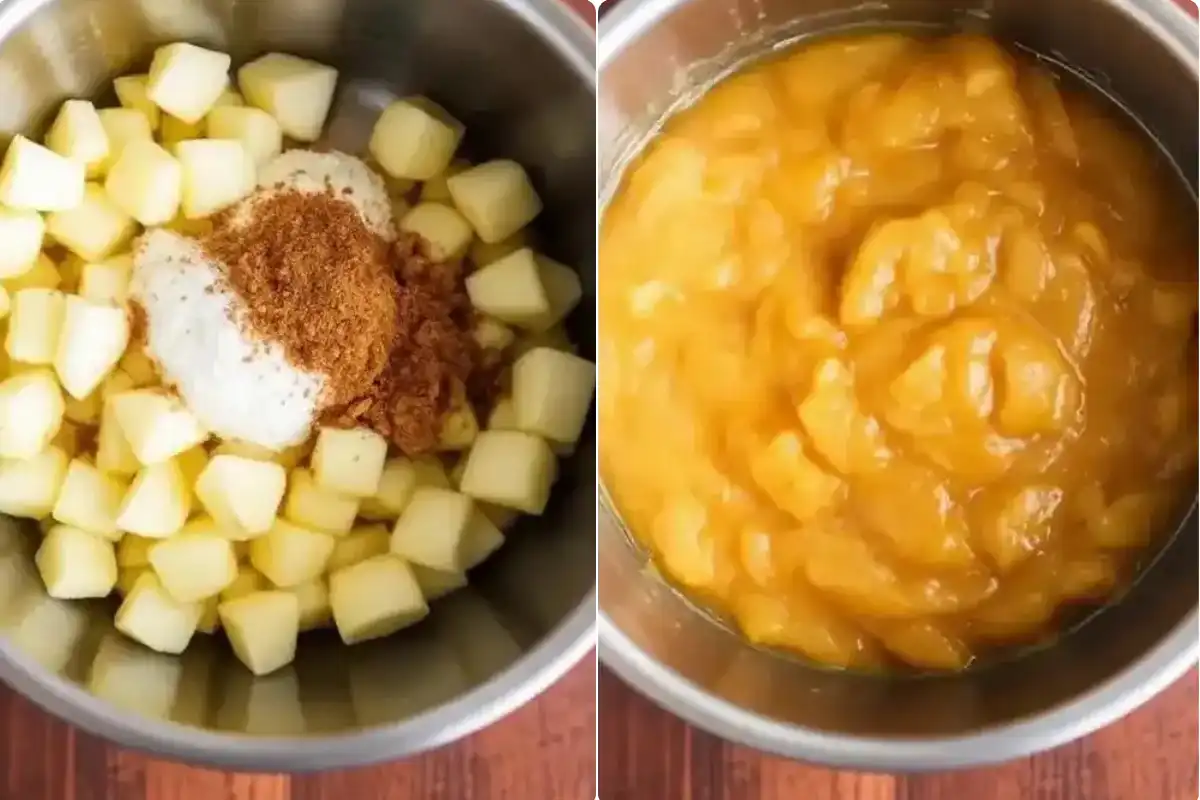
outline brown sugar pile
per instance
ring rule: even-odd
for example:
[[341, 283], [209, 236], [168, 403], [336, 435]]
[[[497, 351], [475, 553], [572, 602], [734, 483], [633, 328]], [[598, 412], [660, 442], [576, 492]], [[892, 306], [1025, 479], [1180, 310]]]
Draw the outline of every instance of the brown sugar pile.
[[394, 247], [368, 229], [351, 203], [331, 192], [277, 191], [254, 199], [250, 225], [231, 211], [217, 219], [213, 231], [200, 241], [210, 255], [226, 265], [228, 281], [246, 304], [241, 325], [258, 337], [278, 342], [295, 367], [327, 376], [325, 392], [318, 402], [321, 423], [350, 427], [362, 424], [378, 431], [406, 454], [414, 455], [434, 449], [456, 393], [479, 382], [472, 376], [480, 364], [480, 352], [471, 334], [472, 314], [457, 267], [430, 260], [416, 237], [403, 237]]

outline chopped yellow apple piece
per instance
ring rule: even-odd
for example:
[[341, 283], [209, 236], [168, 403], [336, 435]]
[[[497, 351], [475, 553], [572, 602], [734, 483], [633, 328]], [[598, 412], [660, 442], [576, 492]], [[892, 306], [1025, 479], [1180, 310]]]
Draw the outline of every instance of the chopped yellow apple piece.
[[85, 164], [67, 158], [18, 134], [9, 145], [0, 168], [0, 203], [12, 208], [42, 211], [59, 211], [73, 208], [83, 201], [85, 178]]
[[271, 588], [270, 582], [260, 573], [248, 564], [239, 564], [237, 577], [219, 594], [222, 602], [239, 598], [260, 591]]
[[542, 211], [542, 203], [522, 166], [512, 160], [493, 160], [469, 169], [450, 177], [446, 182], [457, 209], [467, 218], [483, 241], [493, 243], [506, 239], [532, 221]]
[[524, 248], [491, 263], [468, 276], [465, 282], [470, 301], [477, 310], [506, 323], [523, 327], [535, 326], [552, 314], [549, 297], [542, 283], [539, 265], [532, 250]]
[[268, 533], [253, 540], [250, 545], [250, 563], [278, 588], [291, 588], [318, 577], [324, 572], [335, 545], [335, 538], [328, 534], [301, 527], [283, 520], [278, 520]]
[[124, 255], [110, 258], [102, 261], [85, 263], [82, 268], [78, 292], [81, 296], [98, 303], [107, 303], [124, 306], [128, 298], [133, 266], [132, 257]]
[[41, 214], [32, 210], [11, 209], [0, 207], [0, 240], [5, 244], [0, 250], [0, 278], [5, 280], [19, 276], [30, 270], [37, 262], [44, 238], [45, 224]]
[[262, 109], [248, 107], [228, 106], [213, 109], [207, 117], [207, 136], [212, 139], [238, 140], [251, 157], [255, 165], [260, 167], [282, 153], [282, 130], [275, 118]]
[[143, 467], [138, 473], [126, 493], [117, 517], [117, 527], [124, 531], [151, 538], [165, 538], [173, 535], [182, 529], [189, 515], [191, 507], [191, 492], [176, 461], [168, 460]]
[[46, 230], [55, 240], [86, 261], [99, 261], [128, 244], [136, 232], [136, 222], [113, 202], [101, 185], [94, 183], [87, 183], [81, 203], [70, 209], [51, 213], [46, 220]]
[[213, 106], [228, 84], [228, 72], [231, 62], [230, 55], [199, 47], [184, 41], [161, 46], [155, 51], [149, 71], [146, 89], [148, 99], [162, 110], [187, 123], [199, 123]]
[[113, 82], [114, 90], [122, 107], [139, 113], [144, 117], [151, 132], [155, 131], [159, 128], [161, 116], [160, 108], [149, 98], [148, 88], [149, 76], [145, 74], [136, 74], [117, 77]]
[[449, 572], [458, 572], [464, 569], [460, 552], [464, 536], [475, 510], [471, 498], [452, 490], [427, 487], [417, 489], [395, 525], [390, 544], [391, 552], [410, 562]]
[[65, 408], [60, 388], [52, 373], [43, 367], [20, 373], [0, 383], [0, 458], [30, 458], [43, 451], [57, 433], [62, 423]]
[[41, 519], [50, 515], [65, 477], [69, 460], [67, 454], [58, 447], [50, 446], [31, 457], [18, 459], [0, 458], [0, 513], [23, 518]]
[[438, 261], [453, 262], [457, 261], [465, 255], [474, 236], [473, 230], [465, 218], [451, 207], [440, 203], [422, 202], [408, 210], [398, 223], [400, 231], [420, 236], [427, 247], [429, 256]]
[[231, 139], [205, 139], [180, 142], [175, 147], [175, 155], [181, 165], [183, 178], [182, 207], [184, 216], [190, 219], [204, 218], [224, 209], [249, 195], [256, 186], [256, 167], [251, 155], [240, 141]]
[[312, 142], [320, 138], [332, 101], [338, 75], [337, 69], [312, 61], [283, 53], [269, 53], [242, 66], [237, 73], [239, 87], [248, 104], [269, 112], [279, 123], [285, 135], [302, 142]]
[[330, 604], [327, 583], [323, 578], [317, 578], [289, 590], [296, 596], [299, 608], [299, 629], [301, 632], [329, 626], [332, 622], [332, 609]]
[[117, 419], [112, 403], [106, 400], [102, 403], [96, 442], [96, 466], [106, 472], [117, 475], [132, 476], [140, 469], [140, 463], [129, 444]]
[[149, 550], [161, 540], [139, 536], [135, 534], [124, 534], [116, 544], [116, 556], [117, 564], [120, 569], [127, 569], [149, 566]]
[[468, 585], [467, 576], [462, 572], [448, 572], [434, 569], [415, 563], [409, 565], [427, 603], [440, 599]]
[[333, 573], [329, 579], [330, 601], [336, 626], [343, 641], [352, 644], [389, 635], [424, 618], [429, 610], [412, 570], [404, 560], [393, 555], [386, 554], [373, 557]]
[[183, 189], [183, 170], [178, 160], [152, 140], [135, 140], [127, 143], [108, 172], [104, 188], [111, 200], [123, 211], [145, 226], [163, 225], [174, 219], [180, 206]]
[[595, 365], [574, 355], [549, 348], [535, 348], [522, 355], [514, 364], [512, 370], [512, 400], [518, 429], [535, 434], [555, 443], [571, 445], [578, 441], [586, 421], [596, 383]]
[[291, 472], [288, 490], [284, 506], [283, 517], [297, 524], [336, 535], [346, 534], [350, 531], [358, 512], [360, 501], [356, 498], [338, 494], [318, 485], [309, 470], [298, 468]]
[[155, 574], [149, 570], [140, 575], [118, 610], [115, 619], [116, 628], [127, 636], [158, 652], [178, 654], [184, 651], [195, 632], [202, 610], [199, 603], [179, 603], [168, 594]]
[[387, 443], [381, 435], [366, 428], [344, 429], [321, 427], [311, 461], [313, 475], [319, 485], [331, 491], [350, 496], [363, 498], [375, 495], [378, 490], [387, 454]]
[[149, 389], [137, 389], [114, 394], [108, 398], [120, 427], [135, 455], [142, 464], [152, 464], [164, 461], [206, 440], [209, 433], [179, 400], [160, 391]]
[[63, 323], [66, 301], [65, 294], [55, 289], [30, 288], [13, 293], [11, 313], [6, 341], [6, 350], [11, 358], [26, 364], [47, 365], [53, 363]]
[[107, 158], [91, 172], [93, 177], [105, 176], [128, 144], [135, 141], [153, 141], [153, 128], [145, 114], [133, 109], [125, 108], [100, 109], [97, 113], [108, 140], [109, 150]]
[[447, 169], [466, 128], [441, 107], [422, 97], [415, 97], [395, 101], [387, 107], [375, 124], [369, 144], [371, 154], [384, 170], [393, 177], [420, 180], [432, 179]]
[[334, 550], [327, 564], [327, 572], [331, 573], [374, 556], [389, 553], [391, 534], [387, 527], [380, 524], [369, 524], [354, 528], [346, 536], [337, 538]]
[[238, 567], [231, 541], [212, 535], [181, 533], [175, 536], [157, 543], [149, 550], [149, 562], [167, 592], [178, 602], [194, 602], [214, 597], [231, 584], [238, 575]]
[[117, 517], [127, 487], [122, 481], [106, 473], [87, 461], [76, 458], [70, 462], [52, 513], [53, 518], [61, 523], [78, 528], [114, 541], [122, 537], [117, 524]]
[[66, 297], [65, 312], [54, 360], [55, 370], [65, 390], [78, 401], [92, 394], [120, 360], [128, 344], [130, 333], [130, 323], [124, 308], [96, 302], [74, 295]]
[[195, 484], [196, 495], [210, 515], [223, 527], [255, 534], [268, 531], [273, 525], [286, 488], [287, 474], [283, 467], [277, 463], [229, 455], [216, 455], [207, 464]]
[[556, 472], [556, 458], [548, 444], [538, 436], [516, 431], [486, 431], [479, 434], [470, 452], [460, 488], [463, 493], [476, 499], [537, 515], [544, 511]]
[[113, 543], [110, 539], [67, 525], [59, 525], [52, 528], [42, 541], [34, 559], [49, 596], [61, 599], [76, 599], [105, 597], [112, 592], [117, 580], [118, 572]]
[[285, 666], [294, 660], [300, 621], [299, 603], [294, 593], [282, 591], [260, 591], [232, 600], [223, 601], [219, 607], [220, 618], [235, 654], [255, 675], [266, 675]]
[[73, 99], [63, 103], [45, 138], [46, 146], [63, 157], [81, 163], [89, 173], [94, 173], [103, 164], [109, 153], [108, 137], [94, 105], [89, 101]]

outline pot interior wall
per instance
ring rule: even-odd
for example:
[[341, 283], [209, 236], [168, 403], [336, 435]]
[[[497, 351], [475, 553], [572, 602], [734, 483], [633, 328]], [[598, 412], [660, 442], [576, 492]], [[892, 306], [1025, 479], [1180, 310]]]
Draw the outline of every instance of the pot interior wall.
[[[64, 97], [105, 97], [111, 77], [145, 66], [155, 45], [181, 38], [230, 51], [236, 64], [269, 50], [302, 54], [333, 64], [341, 73], [328, 144], [362, 154], [376, 113], [395, 96], [427, 93], [467, 124], [466, 150], [472, 158], [511, 157], [527, 166], [547, 206], [536, 231], [545, 252], [579, 269], [586, 295], [569, 327], [582, 355], [594, 359], [594, 94], [590, 60], [575, 61], [547, 41], [554, 31], [534, 18], [535, 5], [473, 0], [208, 0], [63, 0], [53, 3], [9, 0], [0, 13], [0, 133], [39, 133]], [[81, 685], [124, 711], [213, 730], [266, 735], [334, 733], [400, 722], [463, 694], [516, 664], [583, 604], [589, 607], [594, 586], [595, 464], [593, 425], [589, 425], [577, 452], [565, 467], [546, 515], [519, 523], [501, 552], [472, 576], [473, 588], [438, 602], [428, 621], [390, 638], [346, 649], [332, 630], [303, 635], [295, 665], [257, 680], [236, 661], [222, 637], [197, 636], [183, 658], [154, 655], [113, 632], [111, 602], [71, 603], [46, 597], [29, 558], [39, 534], [31, 524], [0, 517], [0, 535], [22, 525], [21, 546], [0, 553], [0, 654]]]
[[[599, 577], [602, 613], [645, 654], [712, 696], [770, 719], [822, 732], [855, 736], [921, 738], [959, 736], [1013, 722], [1069, 702], [1124, 671], [1196, 612], [1197, 520], [1194, 505], [1165, 551], [1123, 599], [1053, 646], [958, 677], [927, 677], [888, 680], [822, 670], [751, 646], [695, 609], [671, 587], [647, 574], [645, 554], [633, 545], [610, 507], [600, 513]], [[1194, 180], [1197, 170], [1197, 88], [1194, 56], [1171, 52], [1114, 4], [1089, 0], [953, 2], [911, 0], [858, 5], [832, 0], [695, 0], [675, 5], [637, 38], [625, 39], [620, 30], [602, 32], [600, 116], [601, 195], [608, 198], [619, 184], [621, 170], [669, 111], [687, 103], [732, 68], [783, 43], [824, 32], [911, 26], [986, 31], [1073, 66], [1126, 106], [1164, 146], [1182, 173]], [[639, 10], [647, 16], [669, 4], [646, 2]]]

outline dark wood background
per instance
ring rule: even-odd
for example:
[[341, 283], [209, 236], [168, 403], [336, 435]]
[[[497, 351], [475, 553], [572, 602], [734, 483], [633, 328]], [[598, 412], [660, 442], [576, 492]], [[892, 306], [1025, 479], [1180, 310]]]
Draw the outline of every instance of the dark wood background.
[[1131, 716], [1085, 739], [1047, 753], [987, 769], [916, 776], [870, 775], [835, 771], [793, 763], [730, 744], [691, 728], [634, 693], [608, 672], [600, 672], [599, 789], [602, 800], [940, 800], [1193, 800], [1198, 797], [1197, 675], [1196, 670]]

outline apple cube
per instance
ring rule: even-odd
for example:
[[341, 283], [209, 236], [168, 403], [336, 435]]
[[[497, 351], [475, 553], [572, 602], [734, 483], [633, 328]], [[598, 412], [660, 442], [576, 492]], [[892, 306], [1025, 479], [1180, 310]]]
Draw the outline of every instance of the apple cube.
[[282, 130], [275, 118], [260, 108], [228, 106], [212, 109], [206, 120], [207, 136], [211, 139], [236, 140], [240, 142], [256, 166], [263, 166], [282, 152]]
[[77, 458], [71, 461], [52, 511], [52, 517], [60, 523], [78, 528], [114, 541], [121, 539], [121, 533], [117, 525], [117, 518], [127, 487], [122, 481], [102, 471], [91, 463]]
[[137, 110], [126, 108], [109, 108], [96, 111], [107, 138], [109, 152], [104, 161], [89, 173], [95, 177], [105, 176], [128, 144], [135, 141], [153, 141], [153, 128], [145, 114]]
[[271, 588], [270, 582], [260, 573], [251, 566], [239, 563], [237, 576], [219, 595], [222, 602], [235, 599]]
[[454, 262], [462, 258], [467, 251], [474, 236], [470, 224], [456, 211], [450, 206], [439, 203], [421, 202], [408, 211], [399, 221], [399, 229], [403, 232], [414, 234], [420, 237], [427, 246], [429, 256], [438, 261]]
[[123, 306], [128, 299], [133, 267], [132, 257], [123, 255], [100, 261], [85, 263], [82, 268], [78, 292], [83, 297], [96, 303], [113, 304]]
[[159, 136], [160, 143], [169, 149], [183, 141], [203, 139], [205, 126], [203, 120], [195, 123], [189, 123], [169, 114], [163, 114]]
[[524, 229], [498, 242], [489, 243], [477, 238], [473, 242], [468, 255], [469, 260], [478, 268], [485, 266], [516, 251], [529, 246], [528, 237]]
[[468, 456], [467, 466], [459, 489], [470, 497], [536, 515], [544, 511], [556, 472], [556, 457], [548, 445], [541, 437], [518, 431], [485, 431], [478, 436]]
[[236, 439], [224, 439], [213, 451], [213, 455], [228, 455], [263, 461], [276, 461], [280, 454], [270, 449], [254, 443]]
[[299, 601], [294, 593], [282, 591], [259, 591], [236, 599], [223, 601], [218, 608], [221, 621], [236, 656], [256, 676], [266, 675], [285, 666], [294, 660], [300, 621]]
[[470, 162], [462, 159], [454, 159], [443, 172], [421, 184], [420, 199], [423, 203], [436, 203], [449, 204], [453, 202], [446, 182], [448, 178], [465, 170], [472, 166]]
[[50, 370], [39, 368], [19, 374], [0, 383], [0, 458], [30, 458], [43, 451], [57, 433], [62, 423], [64, 412], [62, 393]]
[[117, 516], [117, 526], [123, 531], [150, 538], [165, 538], [173, 535], [183, 528], [191, 509], [191, 492], [176, 461], [168, 460], [143, 467], [137, 474], [125, 495]]
[[52, 528], [44, 538], [35, 556], [35, 561], [49, 595], [61, 599], [104, 598], [114, 590], [118, 574], [113, 542], [109, 539], [69, 525], [59, 525]]
[[331, 573], [374, 556], [390, 552], [391, 533], [386, 526], [378, 524], [370, 524], [354, 528], [345, 536], [337, 538], [334, 550], [330, 557], [326, 567], [327, 572]]
[[461, 572], [450, 572], [433, 569], [413, 562], [410, 566], [422, 593], [427, 603], [432, 602], [462, 588], [466, 587], [468, 583], [465, 573]]
[[313, 474], [318, 484], [328, 490], [349, 496], [362, 498], [374, 496], [378, 490], [387, 454], [387, 442], [380, 434], [366, 428], [344, 429], [321, 427], [311, 461]]
[[31, 457], [18, 459], [0, 458], [0, 513], [23, 518], [41, 519], [50, 515], [65, 477], [69, 460], [67, 454], [57, 447], [50, 446]]
[[108, 401], [113, 407], [118, 423], [135, 455], [142, 464], [153, 464], [165, 461], [207, 440], [208, 432], [195, 417], [178, 399], [153, 389], [136, 389], [111, 395]]
[[95, 302], [72, 294], [66, 298], [65, 314], [54, 360], [55, 369], [64, 388], [73, 397], [81, 400], [92, 394], [120, 360], [128, 344], [130, 333], [130, 323], [124, 308]]
[[153, 386], [158, 383], [158, 370], [152, 358], [141, 345], [136, 344], [126, 350], [118, 363], [117, 368], [127, 375], [132, 382], [134, 388], [141, 388]]
[[117, 581], [114, 590], [120, 597], [127, 597], [142, 575], [148, 573], [152, 573], [152, 570], [147, 566], [127, 568], [119, 568]]
[[511, 398], [502, 398], [497, 401], [490, 414], [487, 426], [489, 430], [519, 430], [515, 406]]
[[335, 535], [341, 535], [350, 532], [358, 512], [360, 500], [330, 491], [317, 484], [310, 471], [305, 469], [294, 469], [291, 474], [288, 491], [284, 507], [284, 517], [296, 524]]
[[230, 55], [199, 47], [185, 42], [177, 42], [160, 47], [155, 51], [149, 71], [146, 89], [148, 99], [165, 112], [187, 123], [199, 123], [213, 106], [228, 84], [228, 72], [231, 62]]
[[24, 289], [13, 293], [11, 315], [6, 342], [6, 350], [13, 359], [28, 364], [49, 364], [53, 362], [63, 324], [66, 300], [62, 292], [52, 289]]
[[463, 571], [474, 569], [499, 549], [504, 543], [505, 539], [502, 531], [480, 508], [475, 507], [462, 538], [459, 554]]
[[161, 115], [160, 108], [149, 98], [149, 76], [144, 74], [121, 76], [113, 80], [113, 86], [119, 102], [122, 107], [140, 113], [146, 120], [151, 133], [159, 128]]
[[128, 442], [117, 418], [112, 403], [104, 401], [101, 408], [96, 441], [96, 466], [103, 471], [114, 475], [131, 476], [138, 472], [141, 465]]
[[586, 421], [596, 383], [595, 365], [574, 355], [549, 348], [535, 348], [521, 356], [514, 364], [512, 370], [512, 397], [518, 430], [535, 434], [555, 443], [571, 445], [578, 441]]
[[507, 348], [515, 341], [516, 335], [510, 328], [498, 321], [482, 315], [476, 322], [472, 332], [473, 337], [481, 349], [501, 351]]
[[[245, 100], [239, 92], [227, 86], [222, 92], [214, 104], [213, 111], [226, 107], [240, 107], [245, 106]], [[221, 137], [210, 137], [213, 138], [223, 138]], [[209, 117], [213, 113], [210, 111]]]
[[479, 431], [478, 421], [472, 407], [464, 401], [446, 415], [443, 421], [437, 449], [445, 451], [455, 451], [468, 449]]
[[464, 535], [474, 512], [472, 499], [449, 489], [423, 487], [417, 489], [394, 527], [390, 545], [390, 551], [410, 562], [449, 572], [462, 571], [460, 551]]
[[193, 219], [207, 217], [233, 204], [247, 196], [254, 190], [256, 183], [254, 160], [240, 141], [229, 139], [209, 139], [179, 142], [175, 147], [175, 154], [182, 168], [183, 176], [182, 210], [186, 218]]
[[83, 163], [71, 160], [18, 134], [9, 145], [0, 168], [0, 202], [12, 208], [42, 211], [59, 211], [74, 208], [84, 199], [85, 167]]
[[531, 327], [540, 324], [553, 313], [549, 296], [542, 282], [540, 267], [532, 250], [524, 248], [494, 262], [468, 276], [465, 282], [470, 301], [476, 309], [503, 322], [524, 327]]
[[301, 527], [283, 520], [278, 520], [268, 533], [253, 540], [250, 545], [250, 563], [278, 588], [290, 588], [319, 577], [324, 572], [335, 545], [335, 538], [328, 534]]
[[179, 161], [155, 142], [138, 140], [127, 143], [109, 170], [105, 184], [105, 190], [115, 204], [127, 214], [146, 226], [161, 225], [173, 220], [180, 205], [183, 189], [183, 171]]
[[336, 70], [320, 63], [281, 53], [269, 53], [242, 66], [237, 73], [239, 87], [247, 102], [271, 114], [279, 123], [285, 135], [302, 142], [313, 142], [320, 138], [332, 101], [338, 75]]
[[41, 215], [35, 211], [0, 207], [0, 240], [5, 244], [0, 250], [0, 279], [14, 278], [30, 270], [37, 262], [43, 242], [45, 230], [45, 224]]
[[4, 280], [3, 285], [10, 296], [25, 289], [52, 289], [59, 288], [62, 283], [62, 278], [56, 265], [45, 253], [40, 253], [33, 266], [18, 276]]
[[444, 172], [449, 165], [465, 131], [464, 126], [438, 105], [421, 96], [392, 102], [384, 111], [374, 126], [369, 144], [370, 153], [384, 170], [392, 177], [417, 180], [429, 180]]
[[348, 645], [389, 635], [424, 618], [429, 610], [412, 570], [403, 559], [388, 554], [373, 557], [333, 573], [329, 579], [330, 601], [336, 626], [343, 641]]
[[582, 299], [582, 288], [579, 276], [574, 270], [567, 266], [542, 255], [535, 256], [539, 269], [539, 275], [550, 306], [549, 313], [529, 326], [533, 331], [544, 331], [558, 324], [572, 312]]
[[216, 455], [210, 460], [197, 480], [195, 486], [196, 495], [210, 515], [223, 527], [251, 534], [263, 533], [271, 529], [286, 490], [287, 474], [283, 467], [277, 463], [230, 455]]
[[54, 212], [46, 219], [46, 230], [55, 240], [86, 261], [99, 261], [126, 245], [136, 232], [136, 222], [114, 203], [100, 184], [88, 183], [81, 204], [70, 210]]
[[200, 603], [182, 603], [172, 598], [152, 571], [146, 571], [139, 577], [117, 611], [115, 619], [115, 627], [127, 636], [158, 652], [178, 654], [184, 651], [195, 632], [202, 610]]
[[476, 505], [487, 518], [503, 532], [509, 530], [521, 516], [520, 512], [513, 509], [504, 507], [489, 503], [477, 501]]
[[129, 569], [149, 566], [149, 551], [155, 545], [162, 540], [144, 537], [133, 534], [124, 534], [116, 544], [116, 558], [118, 569]]
[[446, 183], [455, 205], [471, 224], [484, 242], [498, 242], [512, 235], [532, 221], [542, 211], [542, 203], [522, 166], [512, 160], [494, 160], [471, 168], [449, 178]]
[[53, 151], [64, 157], [83, 164], [90, 174], [99, 169], [109, 154], [108, 138], [94, 105], [90, 101], [73, 99], [64, 102], [45, 137], [45, 145]]
[[206, 468], [210, 460], [208, 453], [203, 446], [197, 445], [179, 454], [176, 459], [188, 485], [193, 487], [198, 481], [200, 476]]
[[197, 632], [209, 635], [215, 634], [220, 628], [219, 606], [221, 601], [218, 595], [207, 599], [201, 602], [201, 614], [197, 624]]
[[428, 457], [412, 460], [402, 457], [389, 460], [386, 464], [375, 495], [363, 500], [358, 513], [365, 519], [392, 520], [397, 519], [418, 486], [425, 485], [448, 488], [449, 484], [444, 467], [439, 459]]
[[149, 551], [149, 562], [167, 592], [178, 602], [196, 602], [216, 596], [237, 578], [238, 568], [231, 541], [210, 535], [182, 533], [157, 543]]
[[300, 585], [290, 590], [296, 597], [299, 607], [299, 631], [306, 631], [328, 626], [332, 621], [332, 613], [326, 581], [322, 578], [318, 578]]

